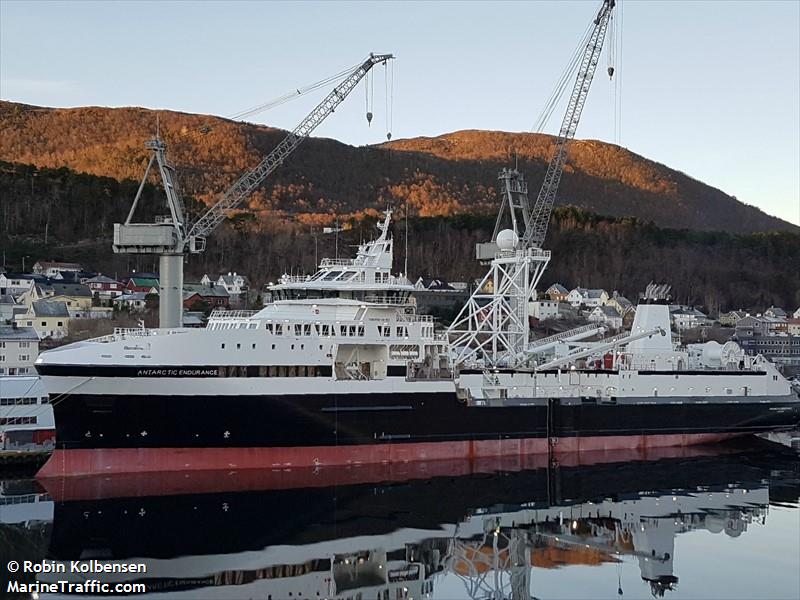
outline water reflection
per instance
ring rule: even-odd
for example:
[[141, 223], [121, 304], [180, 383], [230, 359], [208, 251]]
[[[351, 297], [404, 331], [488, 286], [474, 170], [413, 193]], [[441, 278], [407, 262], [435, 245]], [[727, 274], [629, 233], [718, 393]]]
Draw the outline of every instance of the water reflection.
[[[58, 561], [98, 559], [102, 562], [146, 562], [147, 574], [107, 574], [96, 577], [105, 581], [142, 581], [150, 594], [173, 598], [339, 598], [343, 600], [394, 600], [453, 597], [530, 599], [537, 596], [541, 572], [562, 568], [564, 597], [582, 597], [566, 566], [617, 570], [617, 589], [597, 588], [594, 595], [680, 596], [682, 576], [676, 566], [676, 538], [697, 530], [737, 539], [756, 526], [766, 528], [772, 505], [796, 511], [800, 491], [797, 453], [729, 446], [644, 457], [612, 455], [593, 456], [590, 464], [509, 465], [480, 463], [422, 464], [346, 469], [336, 472], [278, 470], [265, 473], [172, 474], [155, 477], [45, 481], [46, 490], [24, 494], [31, 507], [52, 509], [52, 531], [46, 557]], [[789, 577], [766, 590], [764, 596], [788, 597], [798, 593]], [[638, 566], [639, 587], [622, 590], [621, 565]], [[41, 582], [85, 576], [39, 574]], [[43, 523], [42, 515], [26, 520], [18, 513], [17, 523]], [[2, 520], [14, 495], [5, 490]], [[708, 572], [709, 583], [725, 574]], [[586, 456], [572, 461], [586, 463]]]

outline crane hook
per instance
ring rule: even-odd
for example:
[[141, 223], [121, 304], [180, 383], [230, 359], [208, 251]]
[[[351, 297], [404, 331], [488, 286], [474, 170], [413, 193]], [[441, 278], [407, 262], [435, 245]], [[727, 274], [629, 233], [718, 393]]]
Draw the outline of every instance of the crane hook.
[[609, 66], [607, 70], [610, 79], [611, 78], [612, 78], [615, 71], [614, 67], [610, 66]]
[[391, 132], [387, 132], [387, 140], [391, 141], [392, 136]]
[[373, 113], [369, 111], [366, 114], [366, 118], [369, 126], [370, 125], [373, 118]]

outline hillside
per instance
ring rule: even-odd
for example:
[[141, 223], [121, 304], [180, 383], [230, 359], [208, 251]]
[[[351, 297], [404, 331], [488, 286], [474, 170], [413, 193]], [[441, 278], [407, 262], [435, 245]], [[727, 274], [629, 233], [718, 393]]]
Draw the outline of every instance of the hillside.
[[[378, 146], [356, 148], [329, 139], [311, 138], [262, 186], [249, 205], [258, 222], [266, 224], [279, 216], [308, 225], [331, 222], [336, 214], [345, 217], [384, 207], [409, 205], [411, 213], [423, 217], [492, 213], [496, 210], [494, 186], [498, 169], [510, 165], [516, 156], [534, 191], [543, 177], [554, 139], [547, 135], [477, 131], [462, 131], [434, 138], [399, 140]], [[744, 233], [759, 231], [800, 231], [797, 227], [744, 204], [714, 188], [615, 145], [594, 141], [577, 141], [571, 146], [570, 157], [561, 185], [558, 203], [612, 216], [632, 216], [664, 227]], [[52, 109], [0, 101], [0, 160], [52, 168], [67, 167], [73, 171], [122, 180], [140, 178], [149, 157], [142, 143], [152, 134], [156, 120], [154, 111], [138, 108], [102, 108]], [[188, 194], [208, 203], [280, 141], [285, 131], [203, 115], [158, 111], [161, 134], [169, 145], [169, 157], [179, 170], [180, 182]]]
[[[800, 234], [785, 232], [742, 234], [665, 229], [630, 218], [600, 217], [575, 208], [558, 208], [553, 215], [547, 246], [554, 254], [543, 280], [545, 287], [555, 280], [569, 286], [579, 285], [617, 289], [633, 298], [651, 280], [669, 280], [679, 301], [708, 307], [712, 311], [742, 308], [762, 310], [771, 305], [796, 308], [800, 303], [800, 271], [790, 265], [800, 264]], [[138, 182], [81, 174], [66, 168], [50, 169], [0, 162], [0, 250], [9, 270], [19, 269], [24, 257], [29, 265], [39, 259], [77, 261], [108, 274], [157, 269], [156, 256], [114, 255], [111, 250], [112, 223], [124, 220]], [[235, 271], [248, 274], [256, 288], [287, 271], [308, 272], [314, 269], [315, 257], [334, 256], [334, 236], [314, 236], [306, 226], [291, 220], [271, 219], [260, 221], [245, 212], [225, 222], [214, 235], [205, 254], [189, 256], [186, 266], [187, 280], [198, 280], [203, 273]], [[473, 260], [474, 243], [488, 239], [494, 226], [494, 216], [461, 214], [447, 217], [412, 217], [408, 223], [408, 269], [411, 277], [432, 276], [461, 281], [481, 276], [485, 270]], [[374, 217], [347, 220], [339, 242], [340, 256], [352, 256], [352, 245], [375, 234]], [[405, 222], [395, 223], [395, 271], [404, 271]], [[145, 186], [143, 200], [145, 213], [155, 214], [161, 192], [153, 186]], [[197, 202], [186, 198], [188, 207]]]

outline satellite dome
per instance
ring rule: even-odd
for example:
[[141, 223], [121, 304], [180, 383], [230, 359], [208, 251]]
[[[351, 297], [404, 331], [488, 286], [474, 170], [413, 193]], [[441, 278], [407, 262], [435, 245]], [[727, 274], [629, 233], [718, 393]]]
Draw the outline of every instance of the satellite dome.
[[519, 241], [518, 235], [512, 229], [504, 229], [497, 234], [496, 242], [500, 250], [505, 251], [509, 251], [515, 249]]

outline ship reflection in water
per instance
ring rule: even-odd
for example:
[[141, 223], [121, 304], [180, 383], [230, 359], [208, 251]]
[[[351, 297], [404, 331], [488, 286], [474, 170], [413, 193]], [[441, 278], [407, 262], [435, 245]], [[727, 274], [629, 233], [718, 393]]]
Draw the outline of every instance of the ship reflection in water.
[[[542, 465], [464, 463], [367, 466], [337, 470], [252, 472], [50, 480], [39, 498], [28, 490], [25, 497], [36, 498], [38, 524], [43, 504], [52, 503], [52, 531], [46, 557], [56, 561], [145, 562], [147, 573], [91, 575], [106, 582], [145, 582], [150, 597], [381, 600], [416, 598], [463, 598], [498, 599], [611, 597], [730, 598], [800, 598], [798, 571], [800, 535], [800, 461], [793, 451], [753, 445], [695, 448], [642, 457], [607, 454]], [[87, 575], [39, 574], [40, 581], [87, 578]], [[6, 495], [3, 506], [20, 506]], [[26, 521], [15, 513], [14, 527]]]

